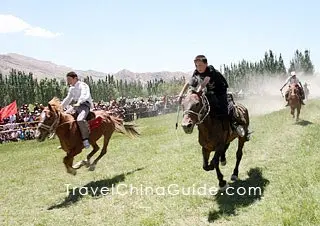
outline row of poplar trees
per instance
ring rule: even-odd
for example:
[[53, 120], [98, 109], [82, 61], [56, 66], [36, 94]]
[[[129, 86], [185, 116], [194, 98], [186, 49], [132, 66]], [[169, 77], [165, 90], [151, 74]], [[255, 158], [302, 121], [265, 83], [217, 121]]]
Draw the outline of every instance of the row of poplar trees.
[[[298, 73], [302, 73], [308, 75], [314, 75], [314, 67], [310, 58], [310, 52], [306, 49], [303, 53], [296, 49], [294, 56], [290, 62], [290, 67], [286, 69], [281, 53], [278, 58], [270, 49], [259, 62], [250, 62], [243, 60], [237, 64], [224, 65], [219, 68], [226, 78], [230, 87], [236, 90], [243, 88], [253, 79], [268, 77], [287, 77], [289, 72], [294, 70]], [[58, 80], [55, 78], [47, 79], [49, 78], [41, 79], [34, 78], [32, 73], [27, 74], [23, 72], [12, 69], [10, 73], [6, 75], [0, 74], [0, 106], [4, 106], [16, 100], [18, 105], [26, 104], [43, 103], [44, 105], [55, 96], [63, 99], [67, 94], [68, 88], [65, 79]], [[125, 80], [116, 80], [112, 74], [98, 80], [93, 80], [91, 76], [84, 79], [90, 87], [94, 101], [109, 101], [121, 97], [133, 98], [134, 97], [157, 97], [165, 95], [177, 95], [188, 78], [183, 77], [179, 78], [174, 78], [169, 81], [164, 81], [161, 79], [156, 79], [143, 84], [139, 81], [129, 83]]]

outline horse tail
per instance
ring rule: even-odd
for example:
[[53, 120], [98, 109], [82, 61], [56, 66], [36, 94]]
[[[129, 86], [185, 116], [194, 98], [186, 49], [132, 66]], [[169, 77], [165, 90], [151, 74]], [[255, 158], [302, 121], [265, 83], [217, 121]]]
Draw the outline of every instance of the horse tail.
[[138, 137], [140, 134], [136, 129], [136, 125], [132, 124], [124, 124], [122, 119], [117, 117], [113, 116], [110, 115], [110, 118], [113, 123], [114, 123], [115, 129], [116, 132], [127, 135], [132, 138]]
[[137, 137], [141, 134], [136, 130], [136, 125], [132, 124], [125, 124], [123, 125], [128, 134], [130, 134], [131, 137]]

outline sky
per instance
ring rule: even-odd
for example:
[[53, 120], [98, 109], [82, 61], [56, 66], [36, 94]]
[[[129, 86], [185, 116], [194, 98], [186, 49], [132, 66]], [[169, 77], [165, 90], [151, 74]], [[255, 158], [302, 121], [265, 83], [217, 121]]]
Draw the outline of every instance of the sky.
[[317, 72], [320, 61], [320, 31], [319, 27], [320, 19], [320, 1], [272, 0], [264, 1], [244, 0], [240, 1], [194, 0], [178, 0], [174, 1], [162, 0], [104, 0], [78, 1], [72, 0], [38, 1], [32, 0], [1, 0], [0, 9], [0, 54], [16, 53], [66, 66], [80, 70], [94, 70], [110, 73], [115, 73], [123, 69], [135, 72], [178, 71], [190, 71], [194, 69], [193, 59], [196, 55], [203, 54], [208, 58], [208, 62], [219, 69], [220, 65], [236, 63], [243, 59], [254, 62], [263, 58], [265, 51], [272, 50], [277, 56], [281, 53], [287, 67], [296, 49], [303, 51], [307, 49], [311, 51], [311, 58]]

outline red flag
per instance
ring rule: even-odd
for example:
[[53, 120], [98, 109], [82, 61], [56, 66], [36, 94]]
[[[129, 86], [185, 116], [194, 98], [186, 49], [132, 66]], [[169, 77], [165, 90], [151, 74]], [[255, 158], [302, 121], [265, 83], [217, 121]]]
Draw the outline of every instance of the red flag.
[[14, 101], [10, 104], [6, 106], [0, 110], [0, 121], [4, 120], [3, 119], [8, 117], [17, 113], [17, 107], [16, 100]]

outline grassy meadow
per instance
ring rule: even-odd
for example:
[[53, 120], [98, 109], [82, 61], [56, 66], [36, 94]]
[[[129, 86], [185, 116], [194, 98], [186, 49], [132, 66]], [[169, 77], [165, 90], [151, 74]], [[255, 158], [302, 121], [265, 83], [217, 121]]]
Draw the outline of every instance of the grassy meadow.
[[[320, 225], [320, 156], [319, 152], [320, 140], [320, 100], [310, 100], [302, 109], [300, 122], [296, 123], [291, 117], [288, 108], [265, 115], [251, 117], [251, 128], [254, 132], [251, 140], [245, 144], [243, 157], [239, 170], [239, 181], [231, 183], [230, 178], [234, 167], [237, 140], [231, 144], [227, 153], [227, 165], [222, 167], [222, 172], [232, 188], [233, 196], [225, 193], [209, 194], [199, 188], [217, 188], [218, 182], [215, 171], [206, 172], [202, 168], [202, 159], [201, 148], [197, 140], [197, 129], [190, 135], [184, 134], [180, 126], [181, 112], [179, 122], [179, 128], [175, 131], [176, 114], [172, 114], [136, 120], [141, 137], [132, 139], [120, 134], [114, 134], [109, 144], [107, 154], [102, 158], [93, 172], [89, 171], [84, 167], [78, 170], [77, 175], [73, 176], [66, 173], [62, 160], [65, 155], [64, 151], [56, 149], [59, 144], [57, 139], [42, 142], [30, 141], [0, 145], [0, 225], [211, 225]], [[85, 158], [89, 151], [85, 150], [77, 156], [75, 162]], [[248, 192], [250, 187], [258, 187], [260, 192], [252, 195]]]

